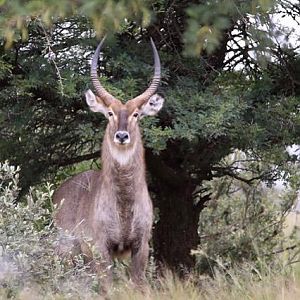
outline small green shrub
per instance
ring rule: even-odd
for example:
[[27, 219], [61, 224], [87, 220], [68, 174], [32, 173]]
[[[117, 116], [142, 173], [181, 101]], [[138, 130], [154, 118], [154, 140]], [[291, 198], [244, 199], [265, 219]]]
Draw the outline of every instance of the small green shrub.
[[52, 223], [52, 217], [53, 209], [51, 199], [53, 192], [51, 185], [47, 184], [39, 190], [31, 189], [28, 195], [25, 197], [26, 203], [20, 202], [16, 203], [16, 199], [19, 190], [18, 185], [18, 176], [19, 168], [13, 167], [6, 162], [0, 164], [0, 288], [1, 294], [11, 297], [15, 296], [20, 292], [29, 287], [38, 287], [39, 294], [54, 293], [67, 295], [67, 297], [80, 297], [80, 295], [92, 296], [94, 294], [93, 289], [95, 282], [95, 275], [87, 272], [80, 257], [75, 258], [76, 262], [75, 266], [65, 259], [60, 258], [55, 251], [59, 236], [56, 231]]

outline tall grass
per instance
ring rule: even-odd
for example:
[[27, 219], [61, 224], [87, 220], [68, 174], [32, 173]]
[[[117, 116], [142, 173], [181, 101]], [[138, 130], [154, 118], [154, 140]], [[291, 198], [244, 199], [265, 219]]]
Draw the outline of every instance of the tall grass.
[[[116, 284], [110, 294], [109, 299], [114, 300], [182, 300], [213, 300], [239, 300], [243, 299], [272, 300], [296, 300], [300, 299], [300, 269], [298, 265], [288, 276], [271, 273], [258, 277], [254, 274], [248, 272], [248, 269], [238, 268], [230, 270], [227, 274], [218, 273], [214, 279], [207, 277], [199, 277], [193, 274], [189, 279], [181, 280], [169, 271], [164, 276], [158, 279], [150, 285], [145, 293], [141, 293], [134, 289], [127, 281], [123, 281]], [[99, 299], [99, 295], [87, 293], [82, 285], [81, 290], [77, 295], [52, 291], [45, 292], [45, 286], [26, 286], [17, 292], [14, 297], [16, 299], [28, 300], [35, 299]], [[0, 299], [6, 299], [10, 297], [3, 287], [0, 291]]]

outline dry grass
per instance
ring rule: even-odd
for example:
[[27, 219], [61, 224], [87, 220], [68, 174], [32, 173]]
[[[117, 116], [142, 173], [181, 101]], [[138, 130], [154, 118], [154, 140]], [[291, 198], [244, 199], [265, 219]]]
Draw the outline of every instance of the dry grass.
[[[296, 300], [300, 299], [300, 267], [293, 270], [289, 276], [275, 275], [271, 273], [260, 277], [259, 274], [250, 273], [243, 270], [234, 270], [226, 275], [222, 274], [217, 274], [216, 278], [212, 279], [207, 277], [200, 277], [191, 276], [191, 278], [184, 281], [180, 280], [171, 273], [167, 273], [165, 277], [158, 280], [153, 287], [149, 287], [146, 293], [140, 293], [127, 283], [118, 283], [108, 298], [112, 300], [179, 300], [183, 299], [192, 300], [239, 300], [243, 299], [256, 300]], [[67, 294], [57, 294], [49, 292], [45, 292], [45, 287], [27, 287], [17, 293], [15, 298], [23, 300], [47, 299], [100, 299], [101, 297], [90, 294], [79, 294], [78, 298], [73, 295]], [[9, 296], [0, 287], [0, 299], [7, 299]]]
[[215, 280], [208, 278], [201, 278], [200, 284], [195, 285], [194, 280], [181, 281], [177, 278], [169, 274], [163, 279], [161, 279], [159, 284], [155, 287], [150, 289], [146, 295], [140, 294], [129, 287], [123, 286], [112, 295], [111, 300], [117, 300], [121, 299], [128, 300], [179, 300], [183, 299], [194, 300], [239, 300], [243, 299], [272, 300], [296, 300], [300, 299], [300, 278], [295, 272], [289, 277], [281, 277], [267, 276], [258, 280], [255, 276], [247, 274], [243, 276], [236, 274], [231, 274], [231, 280], [225, 279], [224, 275], [219, 274]]

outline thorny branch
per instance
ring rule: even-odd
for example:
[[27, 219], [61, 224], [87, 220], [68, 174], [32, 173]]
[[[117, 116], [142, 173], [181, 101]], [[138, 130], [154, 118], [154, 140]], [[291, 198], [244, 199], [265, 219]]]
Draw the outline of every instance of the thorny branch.
[[48, 60], [53, 62], [53, 64], [55, 68], [58, 78], [60, 86], [60, 90], [63, 97], [65, 95], [64, 92], [63, 79], [61, 75], [60, 71], [57, 64], [55, 60], [56, 56], [54, 51], [53, 51], [51, 43], [50, 38], [42, 22], [40, 22], [40, 25], [44, 33], [44, 35], [47, 41], [48, 55]]

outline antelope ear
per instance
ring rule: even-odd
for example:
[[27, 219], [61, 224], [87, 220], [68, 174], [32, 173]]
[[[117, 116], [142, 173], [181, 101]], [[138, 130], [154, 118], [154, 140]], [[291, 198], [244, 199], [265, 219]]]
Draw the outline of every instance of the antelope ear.
[[157, 94], [154, 94], [141, 108], [141, 117], [146, 116], [153, 116], [157, 114], [161, 109], [163, 106], [164, 102], [164, 98]]
[[96, 100], [96, 97], [92, 91], [91, 90], [87, 90], [85, 93], [86, 101], [91, 111], [96, 112], [100, 112], [104, 114], [105, 116], [107, 113], [108, 109], [104, 103], [103, 103], [99, 97], [98, 96]]

